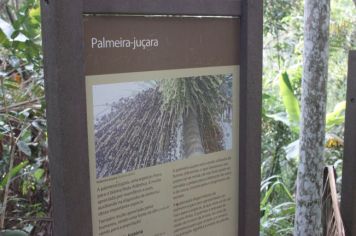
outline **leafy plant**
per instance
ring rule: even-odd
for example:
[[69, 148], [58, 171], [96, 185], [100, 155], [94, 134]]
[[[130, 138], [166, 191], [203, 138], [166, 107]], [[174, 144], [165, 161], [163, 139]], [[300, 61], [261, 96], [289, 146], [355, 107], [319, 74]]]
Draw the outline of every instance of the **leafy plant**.
[[[293, 229], [294, 205], [294, 200], [287, 197], [286, 188], [293, 198], [295, 189], [296, 167], [299, 153], [299, 142], [298, 138], [301, 90], [303, 34], [303, 1], [266, 0], [264, 4], [264, 52], [262, 140], [262, 164], [261, 171], [262, 177], [261, 200], [261, 235], [290, 235]], [[345, 104], [347, 60], [348, 50], [355, 47], [355, 39], [356, 29], [354, 16], [356, 12], [354, 3], [350, 0], [337, 0], [332, 2], [331, 12], [330, 45], [327, 116], [326, 120], [327, 134], [325, 138], [325, 164], [334, 166], [338, 175], [337, 186], [340, 190], [341, 179]], [[280, 210], [288, 208], [288, 211]]]
[[[293, 224], [295, 208], [294, 198], [286, 185], [284, 184], [279, 176], [272, 176], [262, 181], [261, 186], [262, 197], [260, 207], [262, 213], [261, 220], [261, 235], [292, 235], [293, 229], [292, 224]], [[282, 203], [274, 205], [276, 201], [276, 197], [283, 197], [284, 201]]]
[[[39, 227], [42, 223], [40, 218], [46, 218], [50, 209], [48, 161], [47, 156], [47, 138], [42, 65], [42, 59], [39, 0], [27, 0], [20, 4], [15, 1], [7, 3], [4, 10], [0, 10], [0, 80], [1, 84], [0, 89], [0, 197], [1, 201], [0, 222], [0, 229], [9, 229], [2, 233], [8, 235], [21, 235], [36, 234], [48, 230]], [[16, 231], [9, 230], [13, 228], [20, 229]]]

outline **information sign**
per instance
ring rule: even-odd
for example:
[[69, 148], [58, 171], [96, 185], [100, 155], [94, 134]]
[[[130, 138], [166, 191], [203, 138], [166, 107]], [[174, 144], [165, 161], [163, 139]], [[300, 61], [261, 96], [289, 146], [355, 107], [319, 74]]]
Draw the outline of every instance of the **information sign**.
[[86, 95], [92, 219], [93, 235], [123, 236], [138, 235], [152, 236], [215, 235], [235, 236], [237, 232], [238, 192], [239, 64], [238, 42], [239, 38], [239, 22], [238, 18], [193, 17], [106, 16], [86, 16], [84, 20], [85, 46]]
[[115, 0], [109, 1], [87, 0], [41, 0], [41, 9], [48, 132], [51, 185], [51, 198], [54, 236], [132, 236], [136, 235], [171, 236], [258, 236], [259, 224], [261, 132], [263, 0]]

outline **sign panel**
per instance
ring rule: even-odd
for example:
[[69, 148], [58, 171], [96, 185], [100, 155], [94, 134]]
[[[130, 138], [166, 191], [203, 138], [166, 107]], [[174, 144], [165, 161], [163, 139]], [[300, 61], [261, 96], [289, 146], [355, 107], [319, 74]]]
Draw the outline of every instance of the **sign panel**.
[[215, 235], [236, 236], [238, 217], [238, 179], [239, 81], [239, 20], [235, 18], [156, 17], [130, 16], [103, 16], [84, 16], [84, 26], [87, 115], [92, 219], [94, 235], [123, 236], [143, 235], [148, 236], [177, 236], [192, 235], [196, 236]]

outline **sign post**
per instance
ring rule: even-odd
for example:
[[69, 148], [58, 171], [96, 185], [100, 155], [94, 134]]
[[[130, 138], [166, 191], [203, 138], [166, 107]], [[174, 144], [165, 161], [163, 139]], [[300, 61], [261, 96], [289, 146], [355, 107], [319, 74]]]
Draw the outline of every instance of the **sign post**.
[[262, 1], [216, 1], [208, 0], [197, 2], [160, 1], [156, 4], [146, 1], [116, 1], [105, 3], [89, 0], [71, 2], [65, 1], [42, 1], [43, 33], [48, 125], [53, 204], [54, 235], [144, 235], [148, 236], [169, 235], [259, 235], [260, 132], [262, 45]]
[[341, 211], [345, 227], [346, 236], [347, 235], [353, 236], [356, 235], [356, 227], [355, 223], [356, 215], [356, 205], [355, 203], [356, 191], [354, 186], [356, 178], [355, 172], [356, 164], [356, 157], [355, 159], [356, 148], [355, 144], [356, 138], [356, 133], [354, 132], [356, 128], [356, 68], [356, 51], [350, 51], [349, 58], [348, 70], [347, 93], [347, 105], [345, 117], [345, 133], [344, 138], [345, 142], [344, 147], [343, 172], [342, 181], [341, 208]]

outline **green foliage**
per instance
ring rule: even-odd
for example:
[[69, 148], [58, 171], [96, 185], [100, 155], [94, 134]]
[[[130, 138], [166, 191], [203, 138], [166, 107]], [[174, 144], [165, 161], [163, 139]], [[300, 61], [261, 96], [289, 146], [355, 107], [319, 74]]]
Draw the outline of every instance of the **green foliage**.
[[297, 1], [293, 0], [272, 0], [268, 1], [264, 1], [264, 33], [267, 34], [271, 34], [276, 35], [280, 33], [281, 31], [285, 31], [287, 26], [285, 22], [287, 21]]
[[279, 78], [279, 87], [282, 99], [287, 112], [290, 123], [290, 127], [294, 130], [298, 131], [299, 129], [300, 112], [299, 103], [297, 99], [294, 94], [294, 91], [287, 72], [283, 72], [281, 76]]
[[[294, 197], [299, 150], [298, 129], [300, 108], [302, 67], [303, 33], [303, 1], [267, 0], [264, 4], [264, 70], [263, 78], [262, 165], [261, 169], [262, 177], [261, 200], [261, 235], [292, 235], [295, 206], [294, 201], [290, 196]], [[325, 164], [334, 165], [338, 176], [337, 182], [340, 189], [341, 178], [345, 106], [346, 82], [348, 50], [355, 48], [356, 28], [355, 19], [356, 11], [354, 3], [350, 0], [334, 0], [331, 7], [330, 47], [327, 116], [326, 121], [327, 134], [325, 138]]]
[[[293, 229], [292, 225], [294, 220], [295, 205], [293, 196], [286, 185], [284, 184], [279, 176], [272, 176], [262, 181], [261, 186], [261, 190], [263, 197], [260, 204], [260, 208], [263, 215], [261, 218], [261, 225], [263, 230], [260, 235], [292, 235]], [[282, 195], [286, 197], [285, 202], [278, 204], [274, 197]]]
[[356, 7], [352, 0], [335, 0], [331, 2], [331, 11], [330, 34], [330, 49], [329, 70], [328, 93], [328, 111], [330, 111], [334, 108], [336, 104], [344, 100], [346, 96], [346, 81], [348, 61], [348, 53], [351, 49], [355, 50], [356, 44], [356, 17], [355, 19], [356, 11]]
[[0, 18], [0, 38], [1, 46], [8, 50], [10, 55], [14, 59], [13, 63], [18, 63], [21, 58], [21, 63], [34, 70], [39, 71], [42, 69], [42, 54], [40, 28], [40, 8], [38, 0], [27, 0], [17, 9], [13, 6], [8, 6], [10, 10], [7, 16], [11, 19], [9, 23]]
[[7, 4], [5, 9], [0, 9], [0, 82], [0, 156], [0, 200], [6, 211], [0, 212], [0, 222], [5, 218], [4, 227], [8, 229], [12, 228], [21, 229], [16, 231], [8, 230], [3, 234], [8, 235], [35, 235], [46, 232], [39, 227], [40, 221], [35, 218], [40, 217], [47, 217], [50, 208], [49, 177], [48, 168], [45, 111], [43, 75], [42, 69], [41, 28], [39, 0], [27, 0], [18, 5], [11, 2]]
[[15, 176], [21, 171], [28, 165], [28, 161], [27, 160], [23, 162], [22, 162], [16, 166], [11, 169], [2, 179], [0, 183], [0, 190], [4, 191], [7, 182], [9, 181], [9, 177], [11, 179]]
[[327, 114], [326, 119], [326, 129], [329, 130], [333, 129], [335, 127], [343, 124], [345, 120], [345, 117], [346, 101], [342, 101], [336, 105], [333, 111]]

